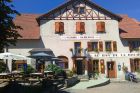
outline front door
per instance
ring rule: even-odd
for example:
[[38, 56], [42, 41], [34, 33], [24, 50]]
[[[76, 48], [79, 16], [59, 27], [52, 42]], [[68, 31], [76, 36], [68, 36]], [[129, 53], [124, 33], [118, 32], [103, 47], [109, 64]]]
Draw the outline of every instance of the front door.
[[78, 75], [82, 75], [83, 73], [83, 67], [82, 60], [76, 60], [77, 69], [77, 73]]
[[115, 62], [107, 62], [107, 70], [108, 78], [116, 78], [116, 66]]

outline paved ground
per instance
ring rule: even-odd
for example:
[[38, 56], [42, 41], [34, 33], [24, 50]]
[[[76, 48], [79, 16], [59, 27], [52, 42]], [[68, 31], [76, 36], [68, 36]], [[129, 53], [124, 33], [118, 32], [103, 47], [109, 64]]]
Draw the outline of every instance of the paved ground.
[[87, 89], [87, 87], [89, 87], [101, 84], [105, 82], [108, 82], [110, 80], [107, 78], [100, 78], [96, 80], [93, 80], [95, 79], [83, 82], [80, 82], [74, 86], [69, 89]]
[[122, 83], [111, 83], [105, 86], [95, 88], [87, 89], [80, 89], [82, 90], [78, 89], [73, 90], [75, 89], [68, 89], [64, 91], [68, 91], [66, 92], [59, 92], [62, 93], [140, 93], [140, 82], [138, 83], [128, 82], [124, 82]]

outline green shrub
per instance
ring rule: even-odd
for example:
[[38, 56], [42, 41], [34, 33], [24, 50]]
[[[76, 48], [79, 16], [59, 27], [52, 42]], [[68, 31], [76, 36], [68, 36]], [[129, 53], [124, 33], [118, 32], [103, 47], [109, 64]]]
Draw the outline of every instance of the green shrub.
[[0, 60], [0, 73], [4, 72], [5, 70], [6, 72], [6, 67], [7, 67], [5, 63], [4, 62]]
[[44, 70], [55, 72], [53, 73], [58, 74], [64, 71], [63, 70], [61, 67], [60, 67], [56, 65], [52, 64], [48, 65], [48, 67]]
[[27, 65], [26, 72], [23, 67], [22, 70], [22, 71], [26, 73], [27, 74], [34, 73], [35, 71], [35, 70], [31, 65]]

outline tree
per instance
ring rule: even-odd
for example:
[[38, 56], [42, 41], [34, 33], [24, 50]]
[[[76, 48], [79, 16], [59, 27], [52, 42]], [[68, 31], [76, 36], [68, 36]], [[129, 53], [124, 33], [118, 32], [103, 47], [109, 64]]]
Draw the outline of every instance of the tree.
[[17, 30], [19, 29], [23, 29], [21, 27], [14, 24], [13, 20], [15, 15], [20, 15], [20, 13], [14, 9], [14, 7], [12, 3], [12, 0], [0, 0], [0, 52], [3, 52], [4, 47], [8, 47], [10, 45], [16, 45], [16, 42], [19, 37], [21, 37], [21, 36], [18, 32]]
[[0, 73], [4, 72], [5, 70], [6, 72], [6, 67], [7, 67], [5, 63], [1, 60], [0, 61]]

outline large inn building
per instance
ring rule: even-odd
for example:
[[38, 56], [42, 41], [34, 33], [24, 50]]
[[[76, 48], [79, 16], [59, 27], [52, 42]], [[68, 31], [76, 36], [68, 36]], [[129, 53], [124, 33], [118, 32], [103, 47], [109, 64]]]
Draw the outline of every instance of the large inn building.
[[41, 15], [37, 14], [22, 14], [21, 16], [17, 16], [15, 20], [14, 20], [16, 24], [21, 26], [24, 29], [18, 32], [22, 35], [22, 38], [19, 38], [16, 46], [9, 46], [9, 52], [23, 55], [28, 56], [37, 51], [52, 51], [55, 56], [64, 60], [57, 63], [65, 69], [73, 70], [76, 74], [81, 75], [86, 75], [89, 73], [97, 72], [104, 76], [111, 78], [120, 78], [120, 79], [124, 78], [124, 75], [122, 67], [124, 66], [128, 67], [128, 71], [135, 72], [140, 68], [140, 53], [139, 49], [140, 45], [140, 23], [136, 20], [125, 15], [118, 15], [111, 12], [105, 9], [89, 0], [68, 0], [67, 2], [61, 5], [45, 14]]

